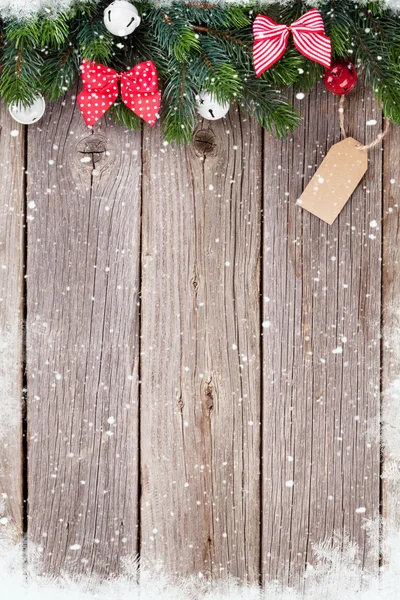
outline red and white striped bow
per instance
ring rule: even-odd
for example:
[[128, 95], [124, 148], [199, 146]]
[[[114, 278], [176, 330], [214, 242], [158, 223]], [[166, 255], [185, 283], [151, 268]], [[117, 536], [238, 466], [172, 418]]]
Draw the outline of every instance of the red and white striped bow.
[[278, 24], [268, 17], [263, 15], [258, 15], [253, 24], [254, 43], [253, 48], [253, 59], [257, 77], [269, 68], [282, 57], [286, 50], [290, 33], [292, 32], [294, 43], [298, 51], [311, 60], [329, 68], [331, 63], [331, 41], [324, 33], [324, 23], [320, 12], [316, 9], [312, 9], [289, 26]]
[[139, 63], [127, 72], [119, 73], [107, 66], [88, 61], [84, 59], [81, 66], [83, 89], [77, 98], [80, 109], [87, 125], [94, 125], [118, 98], [120, 84], [121, 99], [127, 107], [150, 125], [154, 125], [159, 111], [161, 94], [158, 90], [158, 77], [156, 68], [152, 61]]

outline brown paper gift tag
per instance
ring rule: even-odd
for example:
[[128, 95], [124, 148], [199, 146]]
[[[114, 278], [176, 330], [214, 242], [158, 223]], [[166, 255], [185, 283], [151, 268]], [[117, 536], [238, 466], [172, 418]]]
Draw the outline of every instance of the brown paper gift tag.
[[360, 143], [352, 138], [347, 138], [332, 147], [297, 202], [300, 206], [329, 224], [333, 223], [367, 171], [368, 163], [367, 150], [359, 150]]

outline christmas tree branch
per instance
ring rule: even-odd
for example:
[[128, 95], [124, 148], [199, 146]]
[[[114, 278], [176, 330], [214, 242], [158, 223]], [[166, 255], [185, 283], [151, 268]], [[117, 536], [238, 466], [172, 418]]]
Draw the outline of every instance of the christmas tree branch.
[[[253, 41], [252, 24], [258, 12], [268, 15], [278, 23], [290, 24], [310, 9], [308, 3], [297, 0], [288, 0], [284, 3], [269, 3], [256, 7], [252, 5], [221, 5], [206, 1], [173, 1], [169, 6], [159, 6], [147, 0], [136, 5], [142, 22], [131, 35], [114, 36], [105, 27], [103, 15], [111, 0], [88, 0], [56, 13], [48, 8], [25, 20], [8, 18], [0, 22], [0, 95], [9, 104], [16, 102], [29, 106], [40, 93], [51, 100], [57, 99], [76, 81], [83, 58], [109, 66], [118, 71], [126, 71], [139, 62], [152, 60], [158, 71], [162, 96], [161, 116], [163, 130], [167, 141], [190, 142], [196, 121], [197, 96], [202, 92], [210, 94], [215, 101], [223, 104], [237, 102], [253, 114], [261, 125], [281, 136], [298, 124], [298, 114], [284, 98], [284, 92], [292, 87], [305, 91], [311, 89], [324, 73], [324, 68], [299, 53], [291, 39], [283, 57], [259, 77], [255, 76], [253, 57]], [[325, 26], [325, 32], [331, 38], [333, 59], [350, 59], [361, 69], [388, 117], [400, 125], [400, 19], [378, 0], [357, 4], [350, 0], [321, 0], [318, 4]], [[141, 121], [119, 100], [110, 113], [125, 128], [137, 128]]]

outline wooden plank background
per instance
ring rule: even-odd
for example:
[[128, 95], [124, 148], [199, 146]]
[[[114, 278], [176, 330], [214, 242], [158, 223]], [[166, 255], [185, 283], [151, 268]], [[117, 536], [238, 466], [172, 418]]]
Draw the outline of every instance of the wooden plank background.
[[25, 133], [22, 127], [13, 120], [3, 107], [0, 111], [0, 170], [2, 182], [2, 191], [0, 195], [0, 388], [2, 407], [0, 431], [0, 514], [14, 524], [17, 535], [21, 534], [24, 527], [23, 520], [23, 487], [22, 470], [23, 462], [22, 449], [26, 447], [26, 440], [22, 438], [25, 407], [23, 392], [23, 366], [25, 352], [22, 333], [24, 317], [24, 291], [25, 219], [25, 180], [24, 176], [25, 160]]
[[[264, 201], [263, 320], [268, 326], [263, 333], [263, 412], [264, 416], [263, 455], [263, 573], [265, 577], [295, 583], [306, 564], [312, 560], [312, 544], [346, 531], [359, 546], [361, 560], [365, 565], [378, 567], [378, 551], [369, 552], [363, 522], [379, 515], [379, 489], [380, 457], [378, 440], [370, 441], [368, 433], [379, 414], [380, 396], [380, 301], [381, 239], [369, 225], [374, 220], [380, 223], [382, 207], [382, 153], [375, 151], [367, 175], [334, 224], [329, 226], [297, 207], [294, 202], [332, 144], [340, 140], [337, 106], [337, 99], [320, 90], [300, 105], [305, 126], [296, 131], [295, 136], [283, 143], [267, 138], [266, 151], [270, 159], [264, 161]], [[355, 138], [368, 143], [377, 135], [365, 125], [370, 118], [381, 122], [380, 112], [372, 98], [359, 92], [353, 96], [346, 114], [349, 132]]]
[[[0, 382], [16, 420], [1, 443], [0, 486], [7, 503], [2, 509], [20, 529], [28, 530], [28, 548], [42, 553], [45, 572], [120, 574], [123, 557], [139, 555], [143, 565], [159, 564], [172, 573], [217, 578], [230, 574], [251, 582], [276, 580], [299, 586], [306, 565], [314, 563], [313, 544], [345, 534], [358, 544], [361, 563], [377, 570], [380, 548], [369, 545], [364, 522], [379, 518], [382, 507], [379, 423], [382, 367], [386, 384], [394, 377], [392, 362], [381, 340], [383, 314], [396, 295], [397, 221], [384, 217], [398, 202], [396, 185], [398, 156], [393, 130], [384, 148], [371, 150], [369, 172], [336, 222], [330, 228], [294, 204], [331, 144], [340, 139], [336, 99], [319, 87], [305, 101], [296, 101], [304, 122], [291, 137], [277, 142], [246, 115], [232, 108], [226, 120], [214, 123], [200, 122], [193, 146], [180, 148], [163, 144], [159, 128], [128, 133], [105, 118], [91, 131], [86, 129], [72, 95], [48, 108], [42, 122], [25, 130], [17, 127], [1, 108], [0, 163], [5, 182], [1, 196], [0, 253], [5, 267], [0, 273], [0, 298], [7, 308], [0, 315], [1, 349], [13, 366], [6, 379], [0, 366]], [[381, 113], [369, 92], [360, 89], [348, 99], [346, 118], [349, 133], [364, 143], [373, 140], [381, 125]], [[26, 421], [22, 396], [22, 386], [27, 386]], [[375, 128], [365, 125], [370, 118], [377, 121]]]
[[121, 556], [138, 552], [138, 408], [141, 166], [140, 135], [121, 131], [105, 118], [94, 133], [86, 129], [75, 101], [53, 105], [39, 126], [28, 130], [28, 211], [33, 217], [28, 227], [27, 362], [28, 394], [28, 462], [29, 540], [42, 548], [45, 568], [55, 573], [67, 567], [77, 571], [97, 571], [105, 575], [119, 573]]
[[254, 122], [234, 113], [227, 121], [213, 124], [214, 150], [203, 155], [200, 144], [188, 149], [167, 148], [163, 153], [159, 131], [155, 130], [144, 140], [143, 203], [142, 346], [141, 388], [142, 548], [144, 560], [159, 560], [167, 569], [183, 573], [223, 574], [229, 572], [241, 578], [257, 579], [259, 570], [260, 364], [259, 260], [261, 203], [261, 134]]
[[382, 360], [382, 387], [383, 391], [381, 413], [383, 445], [384, 452], [382, 497], [383, 513], [383, 554], [386, 563], [390, 561], [397, 549], [395, 544], [389, 542], [394, 531], [400, 531], [400, 484], [398, 473], [400, 468], [397, 451], [400, 441], [399, 429], [397, 425], [399, 421], [400, 357], [399, 333], [400, 329], [400, 277], [399, 200], [398, 187], [400, 179], [400, 132], [394, 129], [385, 142], [383, 183], [384, 187], [382, 231], [383, 254], [382, 271], [382, 323], [383, 329]]

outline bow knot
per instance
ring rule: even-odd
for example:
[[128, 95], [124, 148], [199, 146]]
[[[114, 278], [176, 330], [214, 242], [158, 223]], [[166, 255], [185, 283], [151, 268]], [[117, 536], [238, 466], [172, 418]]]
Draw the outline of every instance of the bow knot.
[[158, 90], [158, 78], [157, 71], [152, 61], [139, 63], [127, 72], [120, 73], [109, 67], [84, 60], [81, 66], [83, 89], [77, 98], [82, 114], [87, 125], [94, 125], [104, 114], [116, 100], [120, 90], [122, 100], [127, 107], [150, 125], [154, 125], [159, 111], [161, 94]]
[[298, 51], [311, 60], [329, 68], [331, 61], [331, 41], [325, 34], [322, 16], [317, 9], [312, 9], [290, 25], [278, 24], [268, 17], [263, 15], [258, 15], [253, 24], [254, 43], [253, 48], [253, 57], [256, 75], [259, 76], [279, 60], [286, 51], [290, 34], [292, 34], [295, 45]]

